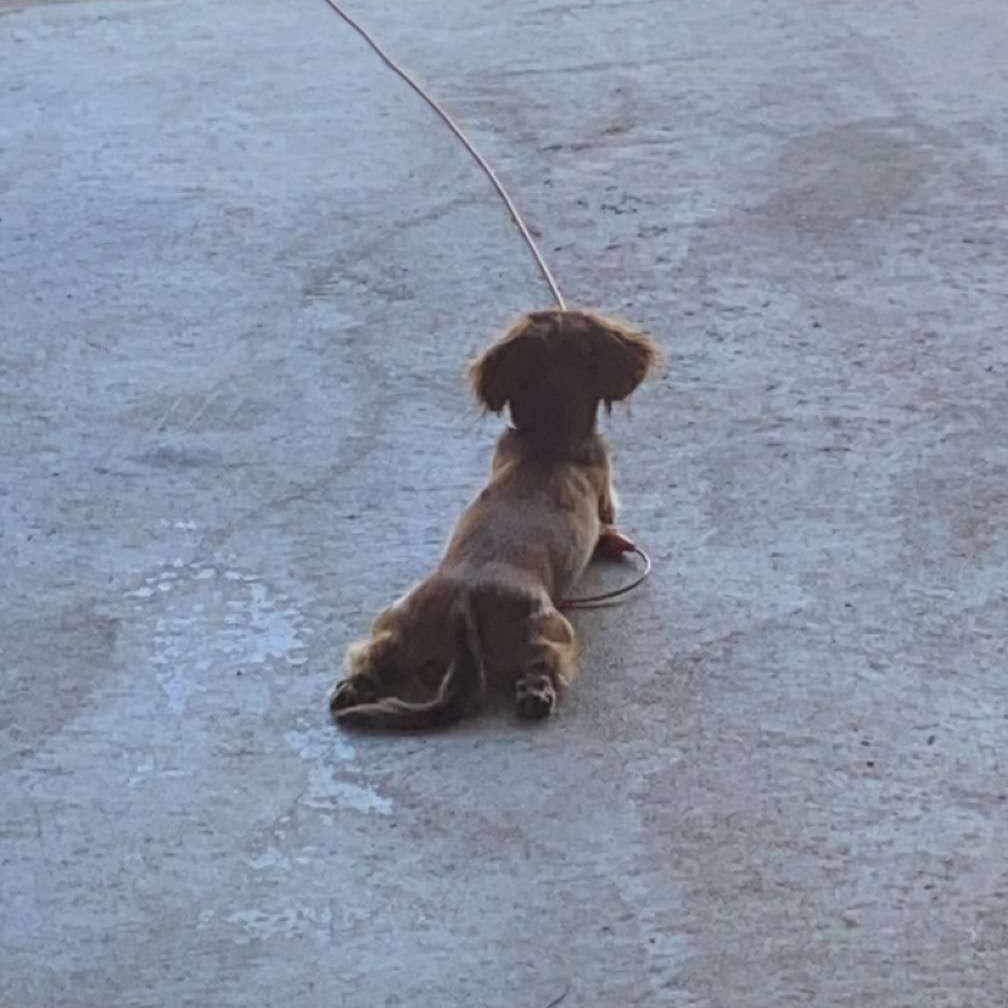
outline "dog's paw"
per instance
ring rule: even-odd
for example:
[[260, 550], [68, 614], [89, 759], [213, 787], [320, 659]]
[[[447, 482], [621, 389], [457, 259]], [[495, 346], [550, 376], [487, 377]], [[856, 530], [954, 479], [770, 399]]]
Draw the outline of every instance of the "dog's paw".
[[636, 548], [634, 543], [612, 526], [604, 526], [601, 531], [595, 547], [595, 557], [610, 560], [620, 560], [625, 552], [633, 552]]
[[377, 699], [377, 695], [370, 683], [358, 675], [338, 682], [331, 692], [329, 698], [329, 708], [333, 713], [365, 703], [373, 702]]
[[525, 719], [542, 719], [548, 717], [554, 710], [557, 698], [555, 689], [549, 677], [545, 675], [534, 675], [521, 678], [516, 684], [516, 709], [519, 716]]

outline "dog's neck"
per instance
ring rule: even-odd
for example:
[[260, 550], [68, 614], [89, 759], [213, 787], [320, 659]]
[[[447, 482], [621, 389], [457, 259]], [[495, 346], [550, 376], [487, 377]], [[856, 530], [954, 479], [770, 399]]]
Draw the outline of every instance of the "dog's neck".
[[566, 461], [584, 464], [593, 460], [596, 454], [600, 436], [594, 424], [588, 432], [577, 438], [544, 436], [542, 432], [531, 434], [510, 423], [504, 436], [520, 444], [524, 453], [529, 457], [552, 462]]
[[519, 390], [509, 400], [509, 410], [512, 427], [535, 454], [552, 458], [567, 457], [572, 453], [577, 453], [580, 446], [594, 437], [596, 433], [598, 401], [590, 396], [578, 396], [560, 388], [546, 389], [536, 387]]

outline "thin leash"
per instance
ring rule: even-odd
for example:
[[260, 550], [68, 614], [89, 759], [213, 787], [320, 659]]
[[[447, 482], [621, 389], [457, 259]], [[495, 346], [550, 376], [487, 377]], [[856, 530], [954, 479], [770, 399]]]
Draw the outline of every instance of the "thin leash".
[[491, 166], [479, 152], [452, 116], [423, 86], [412, 74], [394, 60], [365, 28], [355, 20], [333, 0], [323, 1], [360, 36], [387, 66], [413, 89], [418, 95], [443, 121], [467, 150], [490, 181], [505, 204], [514, 222], [530, 250], [557, 305], [562, 310], [566, 310], [567, 306], [558, 284], [522, 216], [502, 183]]
[[[567, 304], [555, 278], [515, 203], [492, 167], [469, 139], [455, 119], [424, 87], [410, 72], [392, 58], [367, 29], [352, 17], [334, 0], [323, 0], [331, 10], [362, 38], [386, 66], [405, 82], [439, 117], [463, 145], [489, 180], [506, 206], [513, 221], [532, 255], [559, 309], [567, 311]], [[560, 604], [562, 608], [593, 608], [613, 604], [615, 600], [635, 589], [650, 575], [652, 563], [645, 550], [630, 544], [622, 552], [633, 552], [644, 564], [637, 578], [620, 588], [602, 593], [565, 599]]]
[[651, 572], [652, 564], [649, 555], [639, 547], [634, 545], [623, 552], [635, 554], [643, 563], [642, 569], [636, 578], [619, 588], [602, 593], [563, 599], [557, 604], [560, 609], [600, 608], [616, 604], [623, 596], [634, 590], [644, 582]]

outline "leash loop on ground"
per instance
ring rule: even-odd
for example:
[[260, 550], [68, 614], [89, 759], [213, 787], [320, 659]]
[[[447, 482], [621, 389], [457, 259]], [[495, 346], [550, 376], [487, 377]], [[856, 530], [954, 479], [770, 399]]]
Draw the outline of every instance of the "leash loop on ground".
[[635, 545], [625, 551], [634, 553], [643, 563], [643, 567], [636, 578], [620, 588], [602, 593], [565, 599], [559, 603], [559, 608], [566, 609], [589, 608], [597, 608], [612, 604], [622, 596], [635, 589], [645, 581], [650, 574], [652, 565], [650, 557], [643, 549]]

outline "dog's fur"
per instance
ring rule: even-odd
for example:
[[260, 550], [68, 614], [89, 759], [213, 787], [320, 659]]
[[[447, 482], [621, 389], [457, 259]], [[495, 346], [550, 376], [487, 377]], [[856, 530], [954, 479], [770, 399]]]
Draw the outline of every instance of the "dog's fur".
[[575, 677], [576, 648], [573, 628], [556, 606], [584, 570], [604, 529], [616, 520], [608, 450], [596, 427], [597, 405], [626, 399], [657, 364], [659, 350], [648, 334], [587, 311], [549, 310], [527, 314], [470, 367], [475, 395], [486, 409], [498, 413], [508, 406], [513, 424], [498, 440], [489, 483], [463, 513], [436, 570], [376, 618], [370, 640], [351, 645], [347, 653], [347, 676], [332, 692], [329, 705], [339, 723], [377, 727], [410, 728], [434, 727], [456, 720], [481, 704], [488, 682], [512, 684], [519, 716], [541, 718], [554, 710], [557, 694]]

